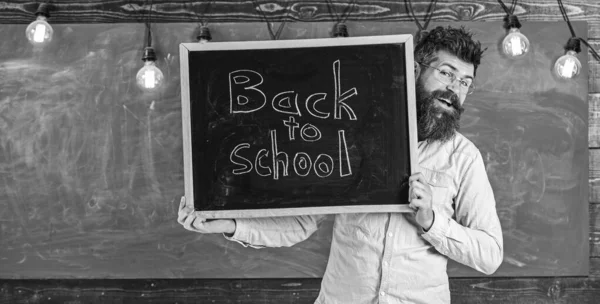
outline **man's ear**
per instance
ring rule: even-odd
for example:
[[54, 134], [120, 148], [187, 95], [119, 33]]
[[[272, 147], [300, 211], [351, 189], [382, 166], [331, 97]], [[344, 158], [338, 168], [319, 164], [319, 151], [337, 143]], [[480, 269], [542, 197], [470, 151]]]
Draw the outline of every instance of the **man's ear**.
[[415, 79], [418, 79], [420, 75], [421, 69], [421, 67], [419, 63], [415, 61], [414, 64], [414, 69]]

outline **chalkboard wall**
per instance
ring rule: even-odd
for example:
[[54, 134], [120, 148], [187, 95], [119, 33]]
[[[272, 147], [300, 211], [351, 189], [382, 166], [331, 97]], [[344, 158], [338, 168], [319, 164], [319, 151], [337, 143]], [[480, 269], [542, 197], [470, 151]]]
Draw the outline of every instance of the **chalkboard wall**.
[[[256, 250], [223, 240], [222, 236], [199, 235], [187, 232], [176, 223], [177, 206], [183, 189], [178, 43], [193, 41], [195, 24], [154, 24], [158, 63], [167, 80], [164, 90], [155, 95], [144, 95], [136, 89], [133, 78], [141, 66], [144, 26], [135, 24], [106, 24], [102, 25], [55, 25], [55, 42], [43, 52], [34, 52], [23, 37], [25, 25], [3, 25], [0, 29], [0, 220], [0, 278], [145, 278], [318, 277], [322, 275], [327, 260], [332, 220], [327, 220], [312, 238], [292, 248]], [[467, 99], [462, 131], [480, 147], [495, 192], [505, 240], [505, 259], [496, 276], [534, 276], [586, 274], [588, 265], [589, 245], [588, 239], [587, 60], [585, 51], [580, 54], [584, 74], [572, 81], [560, 81], [551, 75], [550, 66], [563, 53], [562, 46], [570, 35], [563, 23], [529, 23], [521, 29], [531, 40], [533, 52], [520, 61], [511, 61], [499, 55], [498, 46], [505, 33], [500, 22], [466, 23], [488, 49], [476, 80], [478, 91]], [[215, 24], [211, 27], [214, 40], [268, 40], [264, 24], [256, 24], [256, 32], [248, 31], [249, 24]], [[349, 23], [352, 36], [415, 33], [414, 23], [362, 23]], [[314, 25], [296, 23], [287, 25], [281, 39], [328, 37], [331, 24]], [[450, 264], [450, 275], [471, 276], [478, 274], [456, 264]], [[586, 23], [575, 22], [575, 30], [581, 36], [587, 32]]]

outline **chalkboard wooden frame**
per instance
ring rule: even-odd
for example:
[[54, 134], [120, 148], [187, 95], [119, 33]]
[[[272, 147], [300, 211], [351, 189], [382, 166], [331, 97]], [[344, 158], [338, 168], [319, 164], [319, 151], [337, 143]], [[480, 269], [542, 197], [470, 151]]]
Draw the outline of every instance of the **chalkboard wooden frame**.
[[[197, 191], [194, 180], [194, 170], [193, 145], [192, 119], [190, 77], [190, 55], [195, 52], [218, 51], [288, 49], [301, 48], [336, 47], [369, 45], [402, 45], [403, 54], [399, 54], [404, 60], [404, 69], [405, 89], [407, 107], [405, 120], [408, 125], [408, 142], [403, 144], [408, 145], [408, 151], [401, 152], [409, 155], [410, 175], [419, 171], [417, 149], [416, 105], [413, 48], [413, 35], [384, 35], [382, 36], [314, 39], [305, 39], [278, 41], [213, 42], [209, 43], [180, 43], [181, 88], [184, 172], [185, 186], [185, 194], [187, 203], [194, 206], [198, 216], [205, 218], [239, 218], [285, 216], [317, 214], [353, 213], [374, 212], [412, 212], [406, 200], [399, 203], [374, 204], [323, 206], [292, 207], [253, 209], [221, 210], [203, 210], [196, 198]], [[402, 195], [400, 197], [407, 197], [407, 188], [404, 177]], [[393, 145], [394, 149], [398, 147], [397, 143]], [[400, 182], [395, 186], [400, 189]], [[399, 151], [391, 149], [390, 153]], [[400, 172], [392, 174], [400, 175]]]

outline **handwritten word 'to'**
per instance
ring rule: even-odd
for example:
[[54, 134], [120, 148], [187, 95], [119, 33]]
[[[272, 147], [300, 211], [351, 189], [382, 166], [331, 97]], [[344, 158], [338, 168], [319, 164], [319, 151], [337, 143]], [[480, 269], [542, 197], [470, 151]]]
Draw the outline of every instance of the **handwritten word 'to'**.
[[[300, 130], [300, 135], [303, 140], [307, 142], [314, 142], [319, 140], [322, 135], [320, 130], [315, 126], [309, 123], [305, 123]], [[283, 123], [288, 129], [288, 136], [290, 140], [295, 140], [295, 129], [299, 128], [300, 124], [296, 122], [293, 116], [289, 116], [288, 120], [284, 120]]]

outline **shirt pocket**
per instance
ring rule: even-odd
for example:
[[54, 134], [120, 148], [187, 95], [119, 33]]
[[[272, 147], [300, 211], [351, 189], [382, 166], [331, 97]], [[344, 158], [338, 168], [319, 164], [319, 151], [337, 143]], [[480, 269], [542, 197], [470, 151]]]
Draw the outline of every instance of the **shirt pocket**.
[[340, 220], [339, 221], [340, 228], [343, 228], [351, 230], [356, 230], [353, 232], [363, 237], [381, 237], [384, 233], [385, 227], [388, 220], [388, 213], [347, 213], [339, 216]]
[[422, 172], [425, 178], [432, 189], [432, 203], [433, 207], [441, 208], [449, 212], [452, 208], [453, 190], [453, 180], [451, 176], [443, 172], [439, 171], [432, 170], [422, 167], [421, 168]]

